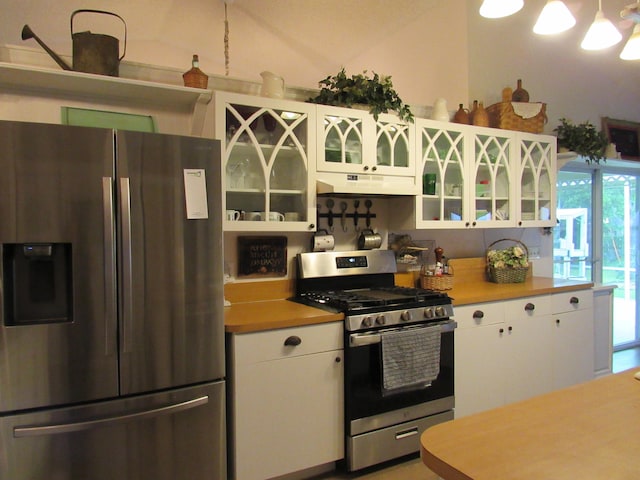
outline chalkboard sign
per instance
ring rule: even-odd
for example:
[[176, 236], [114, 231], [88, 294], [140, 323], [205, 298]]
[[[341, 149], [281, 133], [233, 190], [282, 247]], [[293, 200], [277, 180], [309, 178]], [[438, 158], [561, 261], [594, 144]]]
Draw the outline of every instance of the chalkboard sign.
[[283, 236], [261, 237], [246, 237], [240, 236], [238, 239], [238, 277], [264, 277], [285, 276], [287, 273], [287, 238]]
[[640, 160], [640, 140], [639, 136], [640, 130], [640, 124], [638, 123], [612, 119], [605, 116], [602, 120], [604, 130], [609, 142], [614, 143], [622, 159], [633, 160]]

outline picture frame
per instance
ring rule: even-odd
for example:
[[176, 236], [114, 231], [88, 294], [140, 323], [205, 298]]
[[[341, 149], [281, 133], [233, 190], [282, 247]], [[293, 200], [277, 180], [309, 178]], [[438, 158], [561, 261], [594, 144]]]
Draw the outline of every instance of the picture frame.
[[602, 117], [602, 129], [610, 143], [616, 144], [616, 149], [620, 154], [620, 158], [627, 160], [640, 161], [640, 123], [630, 121], [614, 119], [607, 117]]

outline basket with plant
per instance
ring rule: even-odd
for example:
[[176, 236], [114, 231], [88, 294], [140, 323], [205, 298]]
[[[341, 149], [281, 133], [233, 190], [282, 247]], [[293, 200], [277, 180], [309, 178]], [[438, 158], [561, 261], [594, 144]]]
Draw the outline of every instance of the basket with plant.
[[[486, 253], [487, 273], [489, 280], [495, 283], [521, 283], [525, 281], [529, 270], [528, 249], [523, 243], [517, 240], [507, 239], [500, 239], [490, 244]], [[496, 243], [507, 241], [515, 243], [515, 245], [502, 249], [491, 249]]]

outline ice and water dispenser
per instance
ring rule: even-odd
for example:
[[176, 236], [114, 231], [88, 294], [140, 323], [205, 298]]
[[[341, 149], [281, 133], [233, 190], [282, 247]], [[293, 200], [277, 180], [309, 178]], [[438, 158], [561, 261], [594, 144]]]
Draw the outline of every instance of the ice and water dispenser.
[[72, 276], [71, 243], [24, 243], [22, 244], [2, 244], [2, 286], [4, 293], [4, 324], [10, 326], [72, 321]]

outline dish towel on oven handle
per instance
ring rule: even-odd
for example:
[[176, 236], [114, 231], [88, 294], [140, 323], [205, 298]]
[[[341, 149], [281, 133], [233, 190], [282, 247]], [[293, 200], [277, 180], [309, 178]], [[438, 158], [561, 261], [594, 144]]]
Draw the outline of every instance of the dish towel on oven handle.
[[411, 328], [381, 332], [382, 391], [383, 395], [396, 393], [425, 387], [438, 377], [440, 366], [441, 325], [432, 325], [424, 327]]

